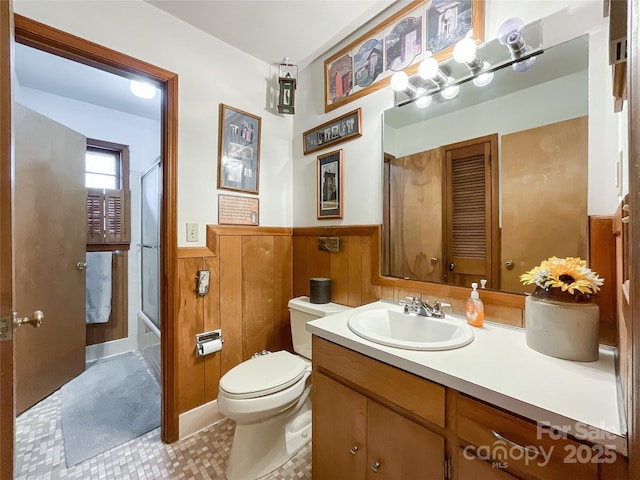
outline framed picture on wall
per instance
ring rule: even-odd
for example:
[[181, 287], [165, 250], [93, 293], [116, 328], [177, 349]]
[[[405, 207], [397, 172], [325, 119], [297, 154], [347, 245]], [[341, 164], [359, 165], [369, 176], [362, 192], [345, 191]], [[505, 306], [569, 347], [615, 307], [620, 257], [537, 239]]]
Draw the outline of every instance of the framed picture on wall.
[[261, 118], [251, 114], [220, 103], [219, 132], [218, 172], [218, 188], [258, 194], [259, 182], [259, 171], [261, 128]]
[[343, 214], [343, 193], [342, 189], [343, 181], [343, 149], [317, 156], [317, 219], [342, 218]]
[[485, 0], [413, 0], [405, 7], [379, 24], [351, 43], [324, 60], [324, 101], [325, 113], [330, 111], [389, 85], [393, 72], [404, 71], [409, 75], [417, 73], [420, 63], [427, 55], [431, 55], [441, 63], [451, 58], [454, 46], [460, 39], [469, 36], [479, 44], [484, 41], [484, 18]]

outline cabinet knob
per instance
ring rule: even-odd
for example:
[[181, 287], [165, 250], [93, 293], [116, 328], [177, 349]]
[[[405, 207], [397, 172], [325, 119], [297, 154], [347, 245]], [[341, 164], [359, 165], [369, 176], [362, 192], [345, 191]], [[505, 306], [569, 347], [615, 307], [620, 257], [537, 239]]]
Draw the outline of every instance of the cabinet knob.
[[371, 465], [371, 468], [374, 473], [378, 473], [378, 471], [381, 466], [380, 462], [376, 461]]
[[356, 454], [359, 449], [359, 447], [357, 445], [353, 445], [349, 450], [349, 451], [352, 455], [356, 455]]
[[448, 268], [450, 271], [454, 271], [455, 267], [456, 267], [456, 263], [454, 262], [450, 262], [448, 266]]
[[507, 270], [512, 270], [514, 267], [514, 262], [512, 260], [508, 260], [504, 263]]

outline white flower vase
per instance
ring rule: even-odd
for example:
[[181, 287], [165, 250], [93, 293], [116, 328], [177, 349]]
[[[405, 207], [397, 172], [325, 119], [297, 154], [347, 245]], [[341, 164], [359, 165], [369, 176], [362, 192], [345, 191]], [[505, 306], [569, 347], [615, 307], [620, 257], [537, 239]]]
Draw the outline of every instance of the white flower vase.
[[599, 360], [599, 306], [592, 303], [569, 303], [537, 298], [528, 294], [525, 303], [525, 322], [526, 342], [529, 347], [543, 354], [568, 360], [588, 362]]

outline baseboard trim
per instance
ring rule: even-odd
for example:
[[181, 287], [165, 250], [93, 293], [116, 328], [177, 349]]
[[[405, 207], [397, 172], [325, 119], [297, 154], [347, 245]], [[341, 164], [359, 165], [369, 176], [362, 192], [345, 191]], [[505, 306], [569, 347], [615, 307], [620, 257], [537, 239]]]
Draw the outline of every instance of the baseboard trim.
[[181, 440], [224, 419], [225, 418], [219, 411], [216, 399], [210, 402], [183, 413], [179, 415], [179, 439]]

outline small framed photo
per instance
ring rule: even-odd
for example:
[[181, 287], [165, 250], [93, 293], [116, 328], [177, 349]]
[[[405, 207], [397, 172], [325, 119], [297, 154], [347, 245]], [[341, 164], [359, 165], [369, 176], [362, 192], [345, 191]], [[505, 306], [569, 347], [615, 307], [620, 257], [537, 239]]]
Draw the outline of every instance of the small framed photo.
[[342, 218], [343, 214], [343, 194], [342, 190], [343, 168], [343, 149], [317, 156], [317, 219]]
[[238, 191], [247, 193], [258, 194], [259, 182], [259, 170], [261, 127], [261, 118], [251, 114], [220, 103], [218, 167], [218, 188]]

